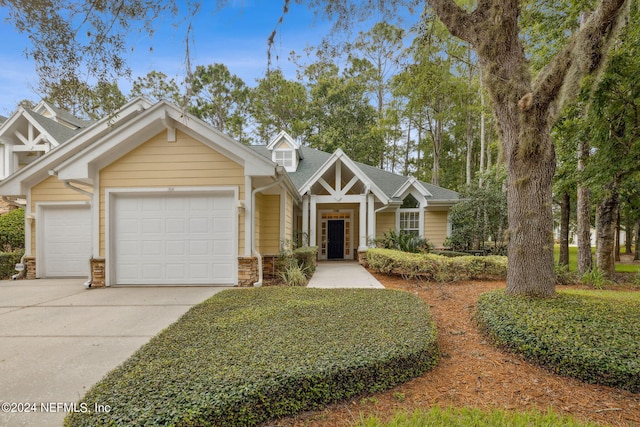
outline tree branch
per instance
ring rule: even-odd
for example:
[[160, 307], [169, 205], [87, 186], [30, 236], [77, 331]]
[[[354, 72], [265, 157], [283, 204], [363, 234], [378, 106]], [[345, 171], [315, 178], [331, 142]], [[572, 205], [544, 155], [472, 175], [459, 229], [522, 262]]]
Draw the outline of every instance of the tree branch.
[[604, 66], [607, 51], [619, 30], [626, 22], [628, 15], [630, 0], [602, 0], [595, 11], [580, 30], [574, 34], [565, 46], [542, 71], [534, 83], [532, 94], [524, 95], [531, 97], [533, 103], [540, 107], [551, 106], [550, 111], [554, 118], [566, 100], [575, 98], [577, 94], [581, 80], [587, 75], [598, 72]]
[[[434, 10], [438, 17], [448, 29], [451, 34], [476, 46], [477, 38], [476, 31], [472, 14], [470, 14], [456, 4], [454, 0], [427, 0], [427, 2]], [[479, 13], [480, 7], [486, 7], [490, 0], [480, 0], [478, 8], [474, 13]]]

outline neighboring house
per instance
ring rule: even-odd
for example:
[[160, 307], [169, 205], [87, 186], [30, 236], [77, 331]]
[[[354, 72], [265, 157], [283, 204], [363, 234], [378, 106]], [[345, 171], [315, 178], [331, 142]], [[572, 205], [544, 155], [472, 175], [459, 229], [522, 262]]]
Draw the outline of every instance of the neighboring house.
[[244, 146], [175, 106], [164, 101], [154, 104], [140, 97], [125, 105], [112, 116], [93, 123], [83, 122], [42, 102], [34, 112], [20, 109], [0, 127], [0, 150], [3, 168], [0, 195], [13, 202], [25, 201], [27, 277], [88, 277], [94, 287], [105, 285], [250, 284], [258, 280], [262, 257], [277, 255], [283, 243], [301, 235], [308, 237], [308, 244], [319, 246], [318, 259], [353, 259], [375, 238], [393, 228], [428, 238], [434, 245], [440, 246], [449, 233], [448, 210], [459, 198], [455, 192], [355, 162], [340, 150], [332, 154], [300, 146], [283, 131], [266, 146]]

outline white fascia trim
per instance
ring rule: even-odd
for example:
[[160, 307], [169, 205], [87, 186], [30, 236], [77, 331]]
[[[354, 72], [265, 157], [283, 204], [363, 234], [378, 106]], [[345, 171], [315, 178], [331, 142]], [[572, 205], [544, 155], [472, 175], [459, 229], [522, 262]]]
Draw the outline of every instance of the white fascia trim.
[[282, 131], [270, 141], [266, 148], [270, 150], [274, 149], [275, 145], [279, 143], [283, 138], [291, 148], [291, 149], [296, 150], [300, 148], [296, 141], [285, 131]]
[[200, 120], [190, 115], [186, 116], [183, 111], [165, 101], [161, 101], [145, 111], [137, 120], [132, 121], [101, 138], [79, 153], [62, 163], [58, 168], [61, 179], [86, 179], [90, 173], [89, 168], [101, 168], [116, 160], [146, 142], [168, 126], [173, 126], [239, 164], [252, 169], [252, 175], [263, 175], [272, 176], [276, 165], [239, 143], [226, 136]]
[[424, 197], [434, 197], [416, 178], [412, 177], [408, 177], [404, 184], [394, 193], [392, 197], [397, 197], [402, 198], [406, 197], [406, 193], [408, 189], [412, 186]]
[[391, 200], [385, 193], [380, 190], [374, 182], [370, 180], [344, 152], [339, 147], [327, 160], [307, 181], [301, 188], [300, 193], [303, 194], [310, 192], [311, 188], [331, 166], [339, 160], [349, 168], [353, 174], [369, 188], [383, 204], [387, 204], [391, 202]]
[[[85, 147], [93, 143], [95, 139], [117, 127], [136, 115], [143, 110], [150, 103], [142, 97], [136, 99], [122, 107], [116, 115], [102, 119], [90, 127], [85, 129], [65, 143], [24, 167], [0, 183], [0, 193], [13, 196], [26, 194], [29, 188], [45, 179], [49, 176], [48, 171], [80, 151]], [[116, 116], [122, 116], [118, 121], [112, 122]]]
[[26, 111], [23, 107], [19, 107], [0, 127], [0, 138], [2, 138], [3, 134], [13, 126], [17, 120], [21, 117], [23, 117], [23, 113], [27, 112]]
[[60, 145], [60, 142], [56, 140], [53, 136], [36, 121], [31, 113], [31, 112], [25, 110], [24, 113], [24, 117], [42, 134], [46, 135], [47, 139], [47, 142], [55, 144], [56, 147]]

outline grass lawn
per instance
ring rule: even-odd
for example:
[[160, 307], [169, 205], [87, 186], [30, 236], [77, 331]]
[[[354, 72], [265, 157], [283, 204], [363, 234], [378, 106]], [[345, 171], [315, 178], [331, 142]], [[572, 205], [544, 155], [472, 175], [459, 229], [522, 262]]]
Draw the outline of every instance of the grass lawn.
[[624, 301], [630, 301], [635, 302], [640, 304], [640, 291], [636, 292], [625, 291], [609, 290], [595, 290], [587, 289], [589, 290], [567, 289], [561, 289], [560, 292], [572, 295], [579, 295], [591, 297], [596, 297], [600, 298], [617, 300]]
[[[626, 264], [616, 263], [616, 272], [621, 273], [637, 273], [640, 269], [640, 264]], [[575, 246], [569, 246], [569, 271], [577, 271], [577, 254], [578, 248]], [[559, 259], [559, 252], [560, 250], [559, 245], [554, 245], [554, 257], [556, 264]], [[592, 247], [592, 253], [595, 254], [595, 247]]]
[[360, 422], [357, 427], [466, 427], [470, 426], [479, 427], [522, 427], [545, 426], [583, 427], [597, 427], [596, 423], [582, 423], [571, 417], [563, 416], [550, 411], [546, 413], [536, 411], [518, 412], [510, 412], [497, 410], [491, 411], [484, 411], [474, 408], [454, 408], [442, 409], [437, 406], [428, 411], [418, 410], [410, 414], [404, 413], [396, 414], [389, 422], [383, 422], [376, 418], [369, 418]]

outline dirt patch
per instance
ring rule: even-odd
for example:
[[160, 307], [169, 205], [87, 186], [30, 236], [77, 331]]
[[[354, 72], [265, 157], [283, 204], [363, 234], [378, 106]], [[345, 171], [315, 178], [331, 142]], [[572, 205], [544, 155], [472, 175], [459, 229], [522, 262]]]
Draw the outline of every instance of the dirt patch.
[[386, 420], [397, 411], [412, 411], [419, 408], [427, 409], [433, 406], [450, 407], [475, 407], [485, 409], [525, 410], [537, 408], [543, 412], [550, 408], [559, 413], [571, 414], [580, 420], [620, 426], [640, 426], [640, 395], [607, 387], [586, 384], [576, 380], [555, 375], [544, 369], [524, 361], [519, 357], [500, 350], [491, 345], [479, 331], [473, 318], [478, 297], [482, 292], [505, 287], [504, 282], [470, 282], [448, 285], [440, 285], [406, 281], [399, 278], [375, 275], [387, 288], [407, 290], [424, 299], [430, 307], [438, 328], [441, 358], [437, 367], [420, 377], [386, 392], [364, 396], [329, 406], [323, 410], [305, 412], [295, 417], [285, 418], [269, 424], [275, 426], [315, 426], [320, 427], [351, 426], [361, 419], [373, 414]]

